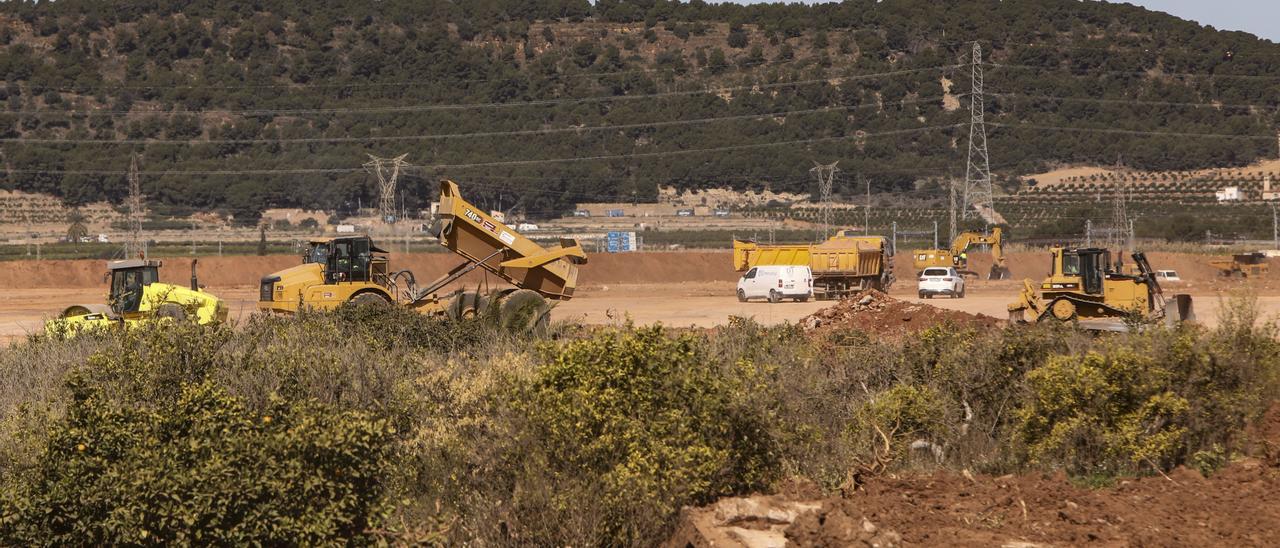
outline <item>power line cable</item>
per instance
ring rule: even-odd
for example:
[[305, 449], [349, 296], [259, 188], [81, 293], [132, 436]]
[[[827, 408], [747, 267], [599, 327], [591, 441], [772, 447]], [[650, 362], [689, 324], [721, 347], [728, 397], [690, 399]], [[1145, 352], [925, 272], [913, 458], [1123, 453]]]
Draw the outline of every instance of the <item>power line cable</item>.
[[[883, 108], [879, 103], [868, 103], [864, 105], [824, 107], [818, 108], [682, 120], [674, 120], [608, 125], [483, 132], [389, 136], [232, 139], [100, 139], [34, 138], [22, 137], [0, 138], [0, 142], [40, 144], [104, 144], [127, 145], [161, 145], [250, 144], [317, 143], [328, 142], [377, 142], [419, 140], [437, 140], [463, 138], [510, 137], [565, 133], [570, 133], [693, 125], [718, 122], [854, 110], [866, 108]], [[944, 97], [934, 97], [893, 101], [894, 105], [916, 104], [942, 101]]]
[[[956, 124], [950, 124], [850, 135], [725, 146], [719, 147], [609, 155], [581, 156], [562, 158], [519, 160], [450, 164], [435, 164], [428, 166], [404, 166], [405, 170], [436, 170], [565, 163], [662, 157], [668, 156], [756, 149], [802, 144], [809, 144], [915, 133], [960, 127]], [[362, 168], [292, 168], [288, 169], [194, 170], [175, 170], [140, 172], [144, 175], [202, 175], [206, 176], [225, 175], [277, 175], [332, 174], [363, 172]], [[112, 170], [51, 170], [11, 169], [8, 174], [48, 174], [111, 176], [124, 175], [126, 171]]]

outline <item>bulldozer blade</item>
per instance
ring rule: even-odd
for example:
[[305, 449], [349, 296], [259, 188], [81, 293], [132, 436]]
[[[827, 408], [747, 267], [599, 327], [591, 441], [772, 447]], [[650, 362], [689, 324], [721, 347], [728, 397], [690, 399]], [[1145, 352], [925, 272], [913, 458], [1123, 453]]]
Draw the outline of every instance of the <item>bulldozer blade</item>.
[[1170, 298], [1166, 303], [1166, 322], [1171, 325], [1178, 322], [1188, 322], [1196, 320], [1192, 296], [1185, 294], [1177, 294]]

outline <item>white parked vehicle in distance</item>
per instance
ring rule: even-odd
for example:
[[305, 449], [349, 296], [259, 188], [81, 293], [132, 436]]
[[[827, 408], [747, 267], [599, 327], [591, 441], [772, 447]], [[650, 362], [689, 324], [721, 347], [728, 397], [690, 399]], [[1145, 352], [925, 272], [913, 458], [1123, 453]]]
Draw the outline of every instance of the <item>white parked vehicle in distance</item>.
[[775, 304], [785, 298], [793, 299], [798, 302], [804, 302], [813, 296], [813, 277], [809, 266], [759, 266], [752, 268], [742, 276], [737, 285], [737, 296], [741, 303], [753, 298], [765, 298]]
[[965, 280], [954, 267], [931, 267], [925, 269], [921, 274], [918, 285], [918, 294], [920, 298], [931, 298], [935, 295], [947, 295], [953, 298], [965, 298]]
[[1155, 275], [1158, 282], [1180, 282], [1181, 280], [1176, 271], [1172, 270], [1157, 270]]

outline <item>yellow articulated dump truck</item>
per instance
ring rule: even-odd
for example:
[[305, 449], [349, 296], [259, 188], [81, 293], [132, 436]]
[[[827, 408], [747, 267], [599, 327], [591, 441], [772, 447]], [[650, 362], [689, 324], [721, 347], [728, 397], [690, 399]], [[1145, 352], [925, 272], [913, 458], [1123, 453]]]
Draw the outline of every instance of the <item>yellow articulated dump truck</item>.
[[[587, 258], [578, 242], [564, 238], [553, 248], [545, 249], [461, 198], [456, 182], [442, 181], [440, 188], [440, 214], [433, 230], [444, 247], [463, 258], [461, 263], [431, 283], [420, 286], [411, 270], [392, 270], [386, 251], [377, 247], [369, 236], [351, 236], [311, 241], [300, 265], [263, 277], [260, 284], [259, 310], [290, 313], [303, 309], [332, 310], [343, 304], [396, 304], [430, 314], [440, 314], [456, 319], [472, 316], [493, 306], [504, 326], [521, 330], [546, 325], [552, 302], [572, 299], [580, 266]], [[510, 283], [513, 287], [486, 293], [460, 290], [440, 295], [442, 289], [478, 268]]]
[[1099, 248], [1051, 248], [1052, 260], [1050, 274], [1037, 288], [1030, 280], [1024, 281], [1024, 288], [1016, 301], [1008, 306], [1011, 321], [1016, 323], [1046, 321], [1072, 322], [1091, 329], [1112, 331], [1128, 329], [1123, 319], [1134, 319], [1148, 321], [1163, 320], [1170, 323], [1195, 320], [1191, 295], [1175, 295], [1167, 300], [1143, 252], [1131, 254], [1138, 274], [1127, 274], [1112, 265], [1110, 251]]
[[1231, 259], [1210, 261], [1209, 265], [1218, 269], [1220, 275], [1225, 277], [1248, 278], [1257, 278], [1267, 276], [1269, 265], [1266, 255], [1261, 252], [1234, 254]]
[[149, 321], [191, 321], [202, 324], [226, 321], [228, 308], [225, 302], [200, 288], [196, 274], [196, 260], [192, 261], [191, 283], [190, 288], [159, 282], [160, 261], [136, 259], [109, 262], [107, 276], [110, 282], [108, 304], [82, 304], [69, 306], [55, 319], [46, 322], [46, 334], [73, 335], [82, 330], [121, 326], [135, 327]]
[[891, 246], [885, 237], [858, 235], [844, 229], [825, 241], [817, 244], [792, 244], [766, 245], [747, 240], [735, 240], [733, 244], [733, 261], [736, 271], [745, 272], [756, 266], [808, 266], [812, 270], [815, 297], [821, 299], [841, 298], [857, 291], [870, 288], [886, 290], [894, 280], [891, 259], [892, 255]]

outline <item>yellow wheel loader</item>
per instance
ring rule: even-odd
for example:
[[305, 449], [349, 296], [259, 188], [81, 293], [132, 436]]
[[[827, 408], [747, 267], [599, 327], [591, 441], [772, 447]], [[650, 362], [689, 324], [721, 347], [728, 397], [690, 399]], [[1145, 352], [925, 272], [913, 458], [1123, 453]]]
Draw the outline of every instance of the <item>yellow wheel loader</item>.
[[978, 277], [978, 273], [968, 270], [967, 252], [970, 247], [981, 245], [990, 246], [993, 258], [993, 263], [987, 279], [1007, 279], [1010, 275], [1003, 252], [1002, 229], [997, 227], [989, 235], [975, 232], [965, 232], [956, 236], [949, 249], [918, 249], [912, 251], [913, 267], [917, 274], [930, 267], [955, 267], [963, 275]]
[[[580, 266], [587, 258], [578, 242], [564, 238], [553, 248], [545, 249], [461, 198], [456, 182], [442, 181], [440, 188], [440, 213], [433, 229], [442, 245], [465, 260], [431, 283], [420, 286], [411, 270], [391, 271], [386, 251], [377, 247], [368, 235], [350, 236], [310, 242], [302, 264], [261, 278], [258, 309], [291, 314], [302, 309], [331, 310], [343, 304], [393, 304], [409, 307], [424, 313], [443, 315], [456, 319], [473, 316], [491, 307], [498, 311], [501, 324], [512, 329], [529, 329], [545, 325], [549, 320], [550, 302], [572, 299]], [[441, 295], [440, 290], [478, 268], [488, 272], [514, 286], [491, 292], [457, 290]]]
[[1085, 328], [1114, 331], [1127, 329], [1126, 319], [1149, 321], [1164, 319], [1167, 323], [1195, 320], [1191, 295], [1177, 295], [1166, 299], [1144, 254], [1139, 252], [1131, 254], [1138, 273], [1134, 275], [1124, 273], [1117, 267], [1112, 267], [1110, 251], [1099, 248], [1056, 248], [1051, 249], [1052, 261], [1050, 275], [1037, 287], [1027, 279], [1017, 301], [1008, 306], [1011, 322], [1021, 323], [1051, 320], [1076, 323]]
[[110, 282], [108, 304], [81, 304], [68, 307], [55, 319], [46, 322], [46, 334], [72, 335], [83, 330], [122, 326], [135, 327], [150, 321], [191, 321], [202, 324], [226, 321], [228, 308], [225, 302], [200, 288], [196, 274], [196, 260], [192, 261], [192, 270], [190, 288], [159, 282], [160, 261], [136, 259], [109, 262], [107, 276]]

